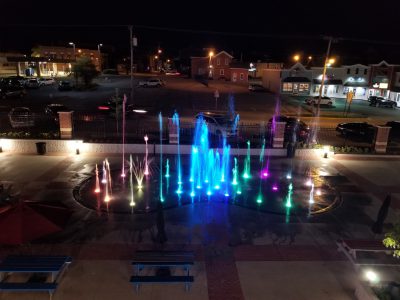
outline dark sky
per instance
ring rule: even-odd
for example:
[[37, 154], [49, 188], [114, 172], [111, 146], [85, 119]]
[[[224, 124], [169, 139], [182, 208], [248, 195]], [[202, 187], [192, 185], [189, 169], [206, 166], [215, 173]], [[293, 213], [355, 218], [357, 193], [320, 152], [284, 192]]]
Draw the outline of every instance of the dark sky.
[[353, 0], [341, 1], [286, 1], [282, 0], [246, 1], [242, 0], [228, 1], [162, 1], [110, 0], [104, 4], [99, 1], [46, 1], [12, 1], [6, 0], [1, 2], [0, 35], [0, 51], [11, 50], [29, 51], [35, 44], [67, 45], [71, 40], [79, 47], [96, 48], [99, 42], [105, 45], [104, 51], [120, 55], [128, 54], [129, 40], [128, 30], [125, 25], [132, 24], [139, 41], [138, 53], [152, 53], [159, 46], [171, 57], [182, 51], [198, 54], [206, 54], [204, 48], [213, 47], [231, 52], [239, 59], [242, 54], [244, 60], [264, 59], [285, 60], [296, 52], [322, 57], [326, 51], [327, 41], [322, 39], [322, 35], [331, 35], [339, 38], [332, 48], [332, 54], [340, 58], [341, 63], [372, 63], [382, 59], [395, 63], [400, 63], [400, 3], [394, 0], [388, 1], [382, 0], [373, 2]]

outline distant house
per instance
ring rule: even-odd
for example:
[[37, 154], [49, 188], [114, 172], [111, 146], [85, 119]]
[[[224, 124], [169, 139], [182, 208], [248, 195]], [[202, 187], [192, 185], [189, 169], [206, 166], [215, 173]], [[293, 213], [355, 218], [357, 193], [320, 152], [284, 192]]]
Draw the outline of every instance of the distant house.
[[225, 80], [234, 82], [239, 83], [248, 83], [248, 71], [249, 65], [244, 64], [233, 61], [233, 56], [225, 51], [222, 51], [213, 56], [201, 57], [191, 57], [191, 75], [193, 79], [199, 77], [206, 78], [216, 80]]

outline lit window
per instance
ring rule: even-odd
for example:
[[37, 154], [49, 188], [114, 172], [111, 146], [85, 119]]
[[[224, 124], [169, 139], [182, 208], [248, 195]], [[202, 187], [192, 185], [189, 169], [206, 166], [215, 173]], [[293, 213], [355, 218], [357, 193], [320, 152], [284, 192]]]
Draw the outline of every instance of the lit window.
[[286, 92], [291, 92], [293, 90], [293, 86], [292, 83], [283, 83], [283, 91]]

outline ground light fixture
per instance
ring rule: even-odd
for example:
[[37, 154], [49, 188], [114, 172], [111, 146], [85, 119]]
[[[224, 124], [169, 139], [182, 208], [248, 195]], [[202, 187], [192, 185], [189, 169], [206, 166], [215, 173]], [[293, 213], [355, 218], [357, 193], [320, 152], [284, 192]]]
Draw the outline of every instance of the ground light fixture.
[[375, 271], [371, 270], [366, 270], [365, 273], [365, 277], [370, 283], [371, 284], [377, 284], [379, 281], [379, 277], [377, 273]]
[[75, 151], [76, 155], [79, 155], [80, 153], [81, 147], [83, 142], [81, 141], [76, 141], [75, 144]]

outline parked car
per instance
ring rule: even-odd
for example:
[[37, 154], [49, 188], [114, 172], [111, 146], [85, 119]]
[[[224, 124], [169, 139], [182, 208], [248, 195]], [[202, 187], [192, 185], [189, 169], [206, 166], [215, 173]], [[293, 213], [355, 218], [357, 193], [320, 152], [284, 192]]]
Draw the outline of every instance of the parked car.
[[196, 115], [196, 120], [202, 117], [208, 126], [208, 132], [217, 136], [234, 137], [238, 135], [238, 130], [233, 121], [229, 116], [221, 114], [215, 113], [205, 112], [201, 112]]
[[338, 132], [343, 136], [348, 137], [356, 137], [371, 141], [373, 140], [375, 136], [376, 128], [374, 125], [369, 124], [366, 122], [353, 122], [351, 123], [341, 123], [337, 125], [336, 130]]
[[[99, 112], [115, 118], [117, 115], [121, 116], [123, 111], [122, 102], [123, 104], [123, 99], [119, 97], [118, 98], [114, 97], [110, 97], [112, 98], [108, 101], [97, 107]], [[125, 115], [129, 117], [135, 113], [135, 111], [132, 104], [126, 104], [125, 111]]]
[[58, 112], [69, 111], [71, 110], [64, 106], [66, 105], [54, 103], [56, 104], [48, 104], [45, 108], [45, 114], [51, 118], [56, 122], [58, 122], [59, 118], [59, 116]]
[[386, 107], [393, 108], [397, 107], [397, 102], [377, 96], [369, 96], [368, 101], [371, 103], [368, 105], [372, 106], [381, 107]]
[[284, 136], [285, 141], [292, 141], [307, 142], [310, 136], [310, 128], [307, 124], [300, 120], [294, 117], [282, 116], [276, 116], [273, 118], [269, 119], [267, 126], [268, 136], [272, 136], [274, 128], [273, 122], [286, 122]]
[[36, 89], [40, 87], [40, 83], [38, 79], [36, 78], [30, 78], [25, 81], [25, 87], [28, 88]]
[[164, 81], [160, 79], [156, 79], [152, 78], [153, 79], [148, 79], [143, 81], [139, 81], [139, 87], [160, 87], [165, 85]]
[[34, 115], [29, 108], [25, 107], [16, 107], [11, 110], [8, 115], [11, 126], [14, 128], [28, 127], [32, 127], [36, 124], [35, 123]]
[[63, 80], [65, 81], [60, 81], [58, 85], [58, 90], [61, 91], [69, 91], [73, 89], [72, 83], [69, 81], [67, 81]]
[[19, 82], [15, 82], [12, 84], [6, 80], [6, 81], [1, 80], [3, 81], [0, 81], [0, 99], [4, 99], [12, 97], [17, 97], [21, 98], [25, 96], [26, 92], [24, 88]]
[[248, 91], [259, 92], [265, 92], [268, 90], [260, 84], [250, 84], [248, 88], [250, 90]]
[[392, 140], [396, 141], [400, 141], [400, 121], [390, 121], [386, 123], [385, 126], [391, 127], [389, 134], [389, 141], [393, 141]]
[[24, 85], [27, 78], [22, 76], [16, 75], [18, 76], [10, 76], [4, 79], [10, 82], [12, 84], [18, 83], [22, 85]]
[[[321, 98], [320, 105], [325, 105], [332, 106], [334, 104], [334, 100], [329, 97], [325, 96], [322, 96]], [[314, 96], [316, 97], [311, 97], [306, 99], [305, 102], [306, 104], [311, 105], [318, 105], [319, 97], [320, 96]]]
[[55, 84], [56, 82], [54, 78], [40, 78], [39, 80], [39, 84], [42, 86], [51, 85]]
[[177, 70], [173, 69], [174, 70], [167, 70], [165, 71], [165, 75], [170, 76], [179, 76], [180, 74]]

